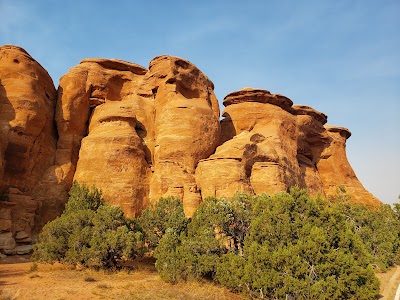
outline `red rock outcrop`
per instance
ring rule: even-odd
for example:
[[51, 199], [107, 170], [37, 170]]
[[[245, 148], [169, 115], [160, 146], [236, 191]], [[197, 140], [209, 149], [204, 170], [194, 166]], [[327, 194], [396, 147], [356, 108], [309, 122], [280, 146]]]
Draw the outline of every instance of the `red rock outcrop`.
[[24, 235], [22, 243], [30, 239], [34, 222], [36, 209], [41, 205], [33, 197], [34, 189], [48, 167], [54, 164], [56, 145], [56, 135], [54, 123], [54, 109], [56, 102], [56, 92], [51, 78], [41, 65], [37, 62], [22, 48], [10, 45], [0, 46], [0, 196], [3, 200], [0, 208], [1, 230], [7, 232], [3, 234], [8, 242], [4, 251], [16, 254], [19, 250], [11, 245], [19, 246], [10, 240]]
[[56, 119], [59, 136], [56, 155], [56, 164], [48, 169], [43, 180], [39, 185], [37, 195], [43, 195], [47, 186], [47, 203], [53, 203], [55, 198], [67, 199], [67, 192], [73, 180], [95, 185], [103, 191], [104, 197], [114, 204], [120, 205], [129, 216], [135, 216], [152, 201], [168, 195], [179, 196], [182, 200], [186, 211], [189, 216], [202, 200], [197, 189], [194, 176], [195, 168], [199, 160], [207, 157], [213, 153], [219, 141], [220, 135], [218, 102], [214, 94], [212, 82], [191, 63], [180, 58], [168, 56], [160, 56], [151, 61], [149, 70], [134, 64], [117, 60], [93, 59], [85, 59], [61, 78], [56, 113]]
[[172, 195], [182, 199], [186, 215], [190, 216], [205, 196], [232, 197], [238, 190], [254, 194], [281, 192], [295, 185], [306, 188], [313, 194], [334, 195], [337, 186], [344, 185], [354, 201], [377, 206], [379, 201], [365, 190], [355, 175], [347, 159], [345, 150], [346, 140], [350, 135], [348, 129], [326, 126], [327, 115], [303, 105], [295, 105], [287, 97], [264, 90], [248, 88], [231, 93], [225, 97], [223, 119], [219, 122], [219, 105], [214, 93], [213, 83], [193, 64], [179, 57], [159, 56], [151, 61], [148, 69], [136, 64], [114, 59], [85, 59], [61, 78], [57, 95], [51, 79], [45, 70], [20, 47], [4, 46], [0, 48], [0, 194], [0, 249], [6, 253], [18, 253], [28, 249], [25, 244], [32, 240], [32, 233], [61, 213], [68, 196], [68, 191], [74, 179], [102, 189], [105, 198], [112, 204], [121, 206], [127, 215], [136, 216], [147, 206], [161, 197]]
[[223, 113], [221, 143], [214, 154], [200, 162], [196, 171], [196, 180], [202, 196], [231, 197], [238, 191], [242, 191], [257, 194], [265, 192], [269, 194], [287, 190], [291, 186], [297, 185], [308, 190], [312, 195], [335, 196], [337, 186], [346, 187], [352, 201], [372, 205], [378, 205], [380, 201], [366, 191], [356, 177], [346, 157], [345, 150], [345, 142], [349, 135], [343, 128], [325, 126], [328, 116], [310, 107], [302, 105], [293, 105], [291, 100], [281, 95], [275, 95], [266, 90], [247, 88], [227, 95], [224, 100], [225, 109]]
[[155, 136], [154, 163], [150, 189], [150, 199], [157, 201], [160, 197], [170, 195], [180, 197], [183, 201], [185, 212], [190, 216], [201, 201], [201, 196], [197, 189], [194, 176], [196, 166], [199, 161], [211, 155], [215, 150], [220, 138], [219, 115], [219, 106], [213, 91], [214, 87], [212, 82], [192, 64], [182, 59], [168, 56], [160, 56], [151, 61], [145, 87], [151, 88], [155, 93]]
[[[298, 176], [300, 172], [297, 162], [297, 129], [295, 117], [289, 112], [292, 104], [292, 100], [280, 95], [273, 95], [268, 91], [247, 89], [232, 93], [225, 97], [224, 102], [227, 106], [223, 113], [224, 119], [221, 123], [223, 144], [217, 148], [216, 153], [209, 158], [200, 162], [196, 176], [197, 181], [203, 196], [232, 196], [237, 190], [252, 191], [257, 194], [264, 192], [273, 193], [284, 190], [289, 186], [298, 184]], [[230, 176], [227, 181], [223, 174], [229, 172]], [[226, 169], [228, 165], [233, 166], [230, 171]], [[223, 187], [221, 193], [217, 187]]]
[[310, 107], [302, 105], [294, 105], [292, 108], [292, 113], [296, 116], [296, 120], [298, 128], [297, 160], [300, 168], [299, 185], [300, 186], [308, 189], [311, 194], [315, 195], [319, 193], [325, 196], [325, 192], [323, 186], [317, 167], [317, 165], [321, 158], [321, 153], [328, 147], [331, 140], [323, 125], [327, 123], [327, 115], [317, 111]]
[[350, 201], [370, 205], [376, 205], [380, 203], [380, 201], [365, 189], [356, 176], [354, 171], [348, 161], [346, 153], [346, 141], [351, 135], [350, 131], [347, 128], [334, 126], [324, 126], [331, 139], [328, 147], [322, 152], [320, 160], [317, 165], [324, 191], [327, 196], [334, 196], [338, 186], [344, 186], [347, 192], [351, 197]]
[[[59, 136], [56, 155], [56, 164], [47, 171], [42, 187], [51, 186], [52, 193], [48, 198], [62, 198], [64, 203], [67, 199], [67, 192], [74, 178], [89, 185], [94, 184], [103, 190], [104, 197], [108, 199], [113, 203], [121, 205], [128, 215], [134, 215], [136, 210], [140, 210], [142, 206], [134, 206], [133, 198], [142, 187], [136, 184], [147, 174], [141, 163], [144, 159], [144, 152], [140, 147], [142, 142], [138, 136], [136, 130], [141, 122], [149, 124], [153, 110], [151, 101], [137, 97], [136, 93], [139, 83], [147, 70], [138, 65], [118, 60], [92, 59], [85, 59], [61, 78], [60, 82], [56, 112], [56, 119]], [[142, 155], [136, 158], [136, 154]]]

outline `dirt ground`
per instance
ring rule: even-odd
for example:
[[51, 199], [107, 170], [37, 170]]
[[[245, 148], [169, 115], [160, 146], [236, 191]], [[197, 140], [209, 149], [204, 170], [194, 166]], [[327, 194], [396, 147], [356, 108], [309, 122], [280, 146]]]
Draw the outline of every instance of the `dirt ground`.
[[227, 289], [208, 282], [199, 283], [195, 282], [180, 283], [175, 285], [168, 284], [162, 281], [151, 262], [141, 261], [137, 267], [141, 271], [122, 271], [110, 274], [85, 269], [80, 271], [60, 264], [49, 265], [45, 264], [38, 264], [36, 272], [28, 256], [18, 256], [20, 257], [0, 259], [0, 300], [22, 299], [42, 299], [51, 300], [56, 299], [61, 300], [74, 299], [78, 300], [91, 299], [176, 299], [243, 300], [242, 296], [232, 293]]
[[392, 268], [384, 273], [378, 273], [377, 275], [381, 282], [381, 296], [380, 300], [393, 300], [397, 289], [400, 283], [400, 266], [399, 266]]
[[[58, 300], [77, 299], [81, 300], [90, 299], [192, 299], [244, 300], [242, 296], [232, 293], [227, 289], [208, 282], [190, 282], [173, 285], [163, 282], [157, 273], [151, 261], [139, 261], [133, 271], [122, 271], [110, 274], [86, 269], [78, 270], [59, 264], [50, 265], [46, 264], [37, 264], [37, 268], [30, 260], [28, 256], [16, 256], [0, 259], [0, 300], [23, 299], [35, 300], [34, 299]], [[377, 274], [381, 281], [381, 300], [393, 300], [397, 287], [400, 282], [400, 265], [384, 273]]]

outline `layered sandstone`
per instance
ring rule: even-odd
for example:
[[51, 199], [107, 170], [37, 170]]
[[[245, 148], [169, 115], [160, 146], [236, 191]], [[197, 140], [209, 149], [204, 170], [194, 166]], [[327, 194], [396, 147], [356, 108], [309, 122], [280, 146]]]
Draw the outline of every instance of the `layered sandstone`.
[[33, 198], [34, 190], [47, 168], [54, 164], [54, 160], [56, 148], [56, 133], [54, 123], [54, 108], [56, 104], [56, 92], [51, 78], [43, 67], [37, 62], [22, 48], [10, 45], [0, 46], [0, 198], [0, 215], [2, 236], [0, 240], [8, 253], [17, 253], [17, 244], [11, 241], [16, 239], [19, 244], [29, 242], [32, 237], [32, 230], [35, 220], [35, 212], [41, 204]]
[[213, 91], [214, 87], [213, 83], [191, 63], [180, 58], [165, 56], [160, 56], [151, 61], [146, 84], [151, 90], [155, 91], [155, 116], [154, 120], [155, 134], [154, 160], [153, 173], [150, 184], [150, 197], [154, 202], [163, 196], [179, 196], [183, 201], [185, 211], [189, 216], [201, 202], [201, 196], [197, 188], [194, 175], [197, 164], [200, 160], [208, 157], [214, 152], [220, 138], [219, 115], [219, 109], [218, 102]]
[[308, 106], [296, 105], [287, 97], [261, 89], [246, 88], [229, 94], [224, 99], [223, 119], [219, 121], [219, 105], [214, 92], [214, 85], [195, 65], [181, 58], [165, 55], [154, 58], [147, 69], [139, 65], [115, 59], [85, 59], [61, 78], [57, 94], [48, 73], [23, 49], [15, 46], [2, 46], [0, 52], [0, 246], [4, 253], [17, 253], [32, 240], [33, 233], [62, 212], [73, 180], [96, 185], [111, 204], [121, 206], [128, 216], [137, 216], [146, 207], [160, 198], [172, 195], [182, 199], [186, 215], [190, 216], [206, 196], [229, 197], [240, 191], [252, 194], [281, 192], [295, 185], [308, 189], [313, 195], [334, 196], [337, 186], [344, 185], [354, 201], [377, 206], [380, 202], [363, 188], [347, 160], [345, 146], [350, 133], [346, 128], [326, 126], [327, 116]]
[[137, 65], [119, 60], [85, 59], [61, 78], [60, 82], [56, 112], [56, 119], [59, 136], [56, 155], [56, 164], [47, 170], [44, 180], [40, 182], [37, 195], [43, 194], [46, 187], [51, 187], [47, 194], [48, 203], [53, 204], [56, 197], [66, 200], [68, 190], [74, 180], [102, 188], [104, 197], [114, 204], [120, 205], [129, 216], [135, 216], [153, 200], [172, 195], [182, 198], [186, 213], [191, 214], [201, 201], [201, 196], [197, 190], [194, 177], [195, 167], [199, 160], [207, 157], [214, 152], [220, 137], [218, 102], [214, 94], [212, 82], [191, 63], [180, 58], [168, 56], [160, 56], [150, 62], [149, 70]]
[[346, 141], [351, 135], [350, 131], [347, 128], [334, 126], [325, 126], [327, 132], [331, 140], [328, 147], [322, 152], [320, 160], [317, 165], [326, 196], [335, 196], [338, 185], [344, 186], [347, 192], [351, 197], [351, 201], [363, 204], [372, 205], [376, 205], [381, 202], [365, 189], [358, 179], [347, 158], [346, 151]]
[[221, 144], [214, 154], [200, 162], [196, 171], [196, 179], [203, 196], [230, 197], [238, 191], [250, 192], [255, 194], [266, 193], [270, 194], [286, 190], [295, 185], [305, 188], [313, 195], [319, 194], [329, 197], [335, 196], [337, 187], [344, 186], [351, 197], [351, 201], [371, 205], [378, 205], [380, 201], [366, 191], [355, 175], [346, 157], [346, 139], [350, 136], [350, 132], [344, 128], [325, 125], [327, 121], [326, 115], [310, 107], [303, 105], [293, 105], [291, 100], [281, 95], [275, 95], [266, 90], [246, 88], [227, 95], [223, 102], [226, 107], [223, 113], [224, 118], [221, 122]]

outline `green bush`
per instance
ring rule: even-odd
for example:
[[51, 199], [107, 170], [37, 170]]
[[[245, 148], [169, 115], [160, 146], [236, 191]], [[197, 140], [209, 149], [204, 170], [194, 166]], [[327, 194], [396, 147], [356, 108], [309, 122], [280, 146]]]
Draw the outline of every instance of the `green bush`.
[[131, 230], [129, 224], [120, 207], [113, 207], [106, 205], [100, 191], [94, 187], [90, 188], [85, 185], [74, 182], [70, 192], [70, 197], [63, 214], [58, 218], [46, 224], [39, 236], [39, 241], [34, 246], [34, 253], [32, 258], [37, 261], [52, 263], [58, 261], [73, 264], [80, 264], [88, 267], [103, 268], [109, 268], [116, 267], [119, 261], [134, 258], [140, 251], [142, 247], [142, 234]]
[[178, 235], [185, 230], [188, 222], [185, 216], [182, 203], [179, 198], [171, 197], [160, 198], [158, 202], [142, 211], [141, 216], [136, 221], [138, 227], [143, 233], [144, 238], [148, 251], [153, 251], [158, 244], [160, 240], [168, 228], [170, 228]]
[[[231, 256], [225, 260], [226, 269], [221, 265], [216, 280], [223, 284], [239, 290], [246, 287], [248, 293], [254, 296], [275, 298], [279, 299], [287, 297], [297, 299], [373, 299], [379, 291], [379, 282], [375, 276], [362, 240], [347, 226], [345, 216], [330, 206], [322, 199], [312, 200], [305, 191], [294, 188], [288, 193], [280, 193], [273, 196], [261, 195], [254, 206], [249, 235], [245, 238], [244, 261], [239, 261]], [[231, 277], [227, 276], [231, 264], [242, 267], [242, 271], [236, 271]]]
[[277, 299], [375, 299], [379, 291], [379, 284], [371, 264], [372, 259], [362, 238], [354, 232], [341, 205], [330, 205], [323, 198], [311, 199], [304, 190], [294, 188], [288, 193], [280, 193], [273, 196], [263, 195], [254, 197], [243, 195], [237, 195], [231, 200], [210, 198], [203, 202], [196, 211], [186, 230], [179, 233], [169, 230], [160, 240], [154, 254], [157, 260], [156, 266], [162, 278], [170, 282], [176, 282], [181, 279], [194, 278], [210, 278], [234, 290], [246, 292], [253, 297]]
[[338, 208], [345, 216], [348, 224], [355, 234], [361, 238], [371, 256], [373, 264], [380, 270], [385, 270], [388, 268], [400, 263], [400, 221], [397, 216], [395, 211], [388, 205], [383, 205], [373, 208], [353, 203], [347, 203], [345, 204], [335, 204], [340, 207]]
[[195, 278], [214, 278], [222, 255], [231, 252], [241, 256], [243, 255], [243, 251], [244, 237], [246, 236], [250, 222], [251, 210], [253, 198], [242, 194], [238, 194], [232, 200], [209, 198], [205, 199], [197, 209], [185, 230], [178, 232], [171, 230], [160, 239], [159, 244], [153, 256], [157, 259], [156, 266], [162, 278], [168, 282], [176, 282], [180, 279]]

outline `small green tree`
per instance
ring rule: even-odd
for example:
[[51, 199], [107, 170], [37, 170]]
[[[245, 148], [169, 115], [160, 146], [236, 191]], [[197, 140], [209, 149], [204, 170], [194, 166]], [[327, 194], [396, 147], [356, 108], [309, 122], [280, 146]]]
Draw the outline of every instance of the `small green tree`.
[[111, 207], [107, 205], [101, 195], [101, 191], [94, 187], [90, 188], [85, 185], [74, 182], [70, 192], [70, 197], [65, 210], [61, 216], [45, 225], [39, 236], [39, 241], [34, 246], [34, 253], [32, 258], [37, 261], [47, 262], [52, 263], [57, 261], [73, 264], [81, 264], [85, 266], [99, 268], [107, 268], [116, 267], [120, 260], [132, 259], [139, 253], [143, 243], [141, 233], [132, 231], [120, 207]]
[[313, 199], [303, 190], [294, 187], [289, 193], [279, 193], [273, 196], [263, 195], [252, 197], [240, 195], [232, 200], [211, 198], [204, 201], [197, 209], [185, 231], [178, 234], [170, 229], [161, 239], [155, 251], [156, 267], [165, 280], [172, 282], [191, 277], [212, 279], [237, 291], [243, 291], [254, 297], [277, 299], [293, 298], [298, 299], [375, 299], [379, 289], [379, 283], [370, 264], [371, 259], [361, 238], [353, 231], [339, 205], [331, 205], [322, 198]]
[[167, 228], [167, 229], [164, 235], [160, 240], [159, 243], [154, 252], [154, 256], [157, 260], [155, 265], [161, 278], [170, 283], [176, 283], [180, 278], [185, 278], [185, 273], [184, 262], [181, 243], [181, 238], [177, 234], [172, 228]]
[[171, 228], [178, 236], [181, 232], [185, 231], [188, 221], [185, 216], [182, 203], [179, 198], [172, 197], [160, 198], [158, 202], [142, 211], [141, 216], [135, 221], [143, 233], [145, 241], [148, 251], [153, 251], [157, 246], [168, 228]]

